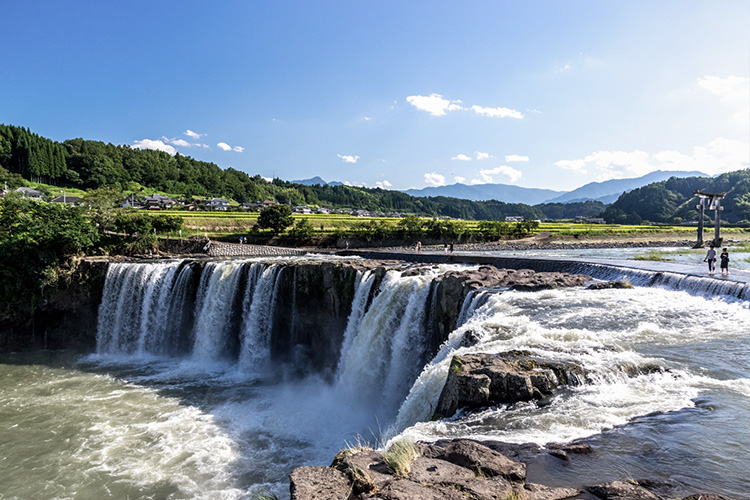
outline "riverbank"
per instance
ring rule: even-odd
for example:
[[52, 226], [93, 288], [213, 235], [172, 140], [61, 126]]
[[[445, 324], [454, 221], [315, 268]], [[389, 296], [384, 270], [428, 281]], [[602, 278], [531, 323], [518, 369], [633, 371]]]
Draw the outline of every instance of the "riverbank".
[[[673, 232], [625, 233], [587, 234], [582, 233], [569, 235], [554, 234], [543, 232], [528, 238], [516, 240], [504, 240], [492, 242], [472, 243], [454, 243], [453, 247], [454, 251], [469, 252], [489, 252], [504, 251], [582, 249], [672, 247], [694, 248], [697, 238], [685, 238]], [[750, 231], [734, 231], [724, 236], [724, 245], [731, 246], [750, 243]], [[445, 252], [445, 245], [426, 245], [421, 250], [426, 252]], [[414, 246], [410, 245], [399, 246], [379, 249], [385, 250], [414, 251]], [[705, 238], [711, 240], [709, 234]]]

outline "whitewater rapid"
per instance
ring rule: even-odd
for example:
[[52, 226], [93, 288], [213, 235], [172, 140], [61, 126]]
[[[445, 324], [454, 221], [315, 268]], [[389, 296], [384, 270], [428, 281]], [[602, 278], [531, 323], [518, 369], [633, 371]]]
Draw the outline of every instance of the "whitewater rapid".
[[[269, 258], [206, 263], [199, 280], [185, 261], [111, 265], [100, 311], [97, 352], [82, 359], [58, 358], [50, 354], [0, 357], [0, 375], [9, 382], [0, 394], [3, 428], [0, 433], [7, 459], [0, 462], [0, 491], [23, 498], [39, 497], [74, 498], [86, 491], [95, 496], [244, 499], [261, 492], [288, 497], [288, 474], [296, 466], [328, 464], [338, 450], [352, 444], [379, 446], [396, 437], [426, 440], [459, 437], [545, 444], [585, 438], [596, 446], [597, 461], [581, 470], [570, 464], [567, 477], [545, 477], [549, 483], [641, 477], [668, 477], [686, 488], [699, 487], [740, 497], [746, 491], [750, 435], [745, 419], [750, 412], [750, 302], [707, 296], [659, 287], [596, 291], [577, 288], [535, 292], [476, 291], [464, 301], [458, 327], [433, 357], [427, 357], [422, 327], [434, 293], [433, 279], [450, 268], [424, 266], [419, 274], [388, 271], [376, 288], [372, 271], [357, 272], [352, 306], [333, 378], [307, 371], [304, 376], [267, 362], [280, 263]], [[559, 391], [542, 406], [532, 402], [492, 408], [439, 421], [430, 421], [453, 355], [472, 352], [500, 352], [521, 349], [547, 360], [579, 363], [590, 373], [584, 385]]]

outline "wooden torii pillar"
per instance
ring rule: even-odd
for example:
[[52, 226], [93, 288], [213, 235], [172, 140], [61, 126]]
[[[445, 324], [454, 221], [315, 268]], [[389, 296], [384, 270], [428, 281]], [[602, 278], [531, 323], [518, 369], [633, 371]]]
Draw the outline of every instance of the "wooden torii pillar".
[[720, 212], [724, 209], [721, 205], [721, 200], [726, 196], [726, 192], [720, 193], [705, 193], [697, 190], [693, 192], [699, 198], [699, 203], [696, 207], [699, 211], [698, 229], [697, 242], [694, 248], [705, 247], [703, 240], [703, 221], [705, 209], [715, 210], [714, 223], [715, 228], [714, 233], [714, 240], [710, 243], [717, 247], [721, 246], [722, 240], [720, 236]]

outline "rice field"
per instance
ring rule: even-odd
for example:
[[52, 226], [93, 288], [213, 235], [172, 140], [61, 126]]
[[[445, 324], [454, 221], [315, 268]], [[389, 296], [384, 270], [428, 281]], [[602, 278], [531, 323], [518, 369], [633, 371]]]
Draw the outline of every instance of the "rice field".
[[[635, 236], [646, 237], [650, 234], [672, 233], [675, 238], [693, 238], [696, 231], [695, 227], [675, 226], [646, 226], [603, 224], [577, 224], [570, 222], [541, 222], [535, 233], [548, 233], [553, 236], [618, 237]], [[238, 235], [249, 232], [257, 223], [259, 212], [209, 212], [169, 211], [157, 213], [169, 213], [181, 216], [184, 222], [182, 231], [185, 235], [206, 233], [212, 237]], [[382, 217], [357, 217], [346, 214], [293, 214], [294, 220], [307, 219], [319, 235], [331, 234], [340, 231], [350, 231], [359, 226], [373, 222], [394, 227], [398, 225], [402, 218]], [[460, 227], [467, 233], [477, 233], [480, 221], [451, 220], [450, 222]], [[422, 218], [425, 222], [432, 219]], [[728, 229], [723, 231], [733, 231]]]

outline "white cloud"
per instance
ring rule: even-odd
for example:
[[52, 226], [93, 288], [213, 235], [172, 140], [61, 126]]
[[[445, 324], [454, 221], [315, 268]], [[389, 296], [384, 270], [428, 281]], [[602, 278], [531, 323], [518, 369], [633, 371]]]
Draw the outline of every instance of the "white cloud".
[[174, 139], [169, 141], [172, 144], [176, 146], [185, 147], [189, 147], [193, 145], [182, 139]]
[[451, 160], [470, 161], [471, 161], [471, 157], [468, 156], [464, 154], [459, 154], [451, 158]]
[[203, 134], [200, 134], [188, 129], [183, 135], [186, 135], [196, 140], [200, 138]]
[[519, 155], [506, 155], [505, 157], [505, 161], [508, 162], [529, 162], [530, 159], [529, 156]]
[[238, 152], [240, 153], [244, 151], [244, 147], [239, 146], [235, 146], [233, 147], [228, 144], [224, 142], [219, 142], [218, 144], [217, 142], [217, 147], [225, 151], [233, 151]]
[[458, 183], [464, 183], [466, 179], [466, 178], [459, 176], [454, 176], [454, 180]]
[[422, 111], [426, 111], [434, 116], [442, 116], [446, 114], [446, 111], [451, 111], [464, 109], [460, 104], [461, 101], [451, 101], [444, 99], [441, 95], [433, 93], [428, 96], [414, 95], [416, 96], [408, 96], [406, 99], [411, 105]]
[[744, 126], [750, 123], [750, 79], [733, 75], [726, 78], [706, 75], [698, 81], [698, 86], [718, 97], [724, 105], [729, 106], [732, 112], [731, 120]]
[[133, 147], [137, 149], [148, 149], [157, 150], [161, 151], [166, 152], [171, 155], [175, 155], [177, 152], [175, 148], [165, 143], [164, 141], [160, 140], [143, 139], [139, 141], [135, 141]]
[[497, 175], [501, 175], [507, 178], [511, 182], [515, 182], [519, 180], [522, 176], [522, 172], [509, 166], [503, 165], [493, 168], [495, 169], [488, 169], [480, 170], [480, 175], [485, 183], [493, 183], [494, 181], [493, 176]]
[[483, 160], [488, 159], [491, 157], [489, 153], [487, 153], [476, 151], [475, 154], [477, 160]]
[[523, 119], [523, 114], [519, 111], [503, 107], [496, 107], [496, 108], [477, 106], [479, 105], [473, 105], [470, 109], [476, 113], [481, 115], [491, 117], [501, 117], [499, 118], [509, 117], [519, 119]]
[[651, 155], [647, 152], [636, 150], [632, 152], [614, 151], [598, 151], [581, 159], [557, 161], [554, 165], [561, 168], [585, 174], [594, 172], [597, 181], [621, 178], [639, 177], [656, 170], [672, 171], [676, 170], [687, 171], [699, 171], [711, 175], [747, 168], [750, 164], [750, 145], [746, 142], [722, 138], [717, 138], [706, 145], [694, 147], [690, 153], [674, 151], [662, 151]]
[[338, 157], [342, 159], [345, 163], [351, 163], [353, 164], [358, 163], [357, 162], [360, 157], [357, 155], [345, 155], [337, 154]]
[[424, 173], [424, 179], [425, 183], [434, 186], [440, 186], [445, 185], [446, 181], [443, 175], [433, 172], [431, 173]]
[[713, 94], [734, 102], [741, 101], [748, 101], [750, 98], [750, 79], [733, 75], [726, 78], [706, 75], [697, 82], [699, 86]]
[[393, 186], [392, 185], [388, 180], [383, 180], [385, 181], [379, 181], [375, 183], [376, 187], [383, 188], [381, 189], [386, 189]]

